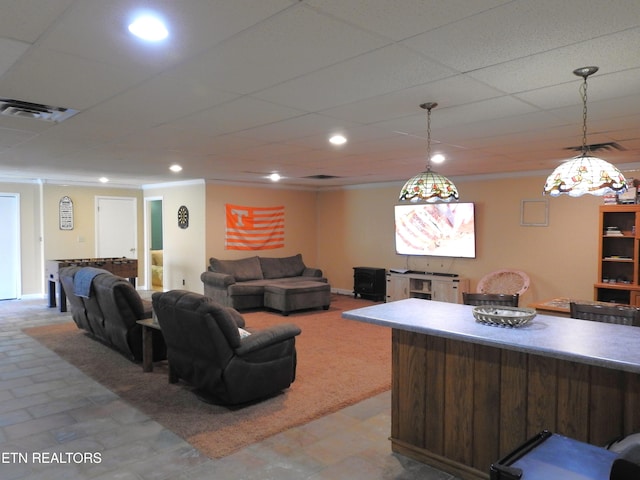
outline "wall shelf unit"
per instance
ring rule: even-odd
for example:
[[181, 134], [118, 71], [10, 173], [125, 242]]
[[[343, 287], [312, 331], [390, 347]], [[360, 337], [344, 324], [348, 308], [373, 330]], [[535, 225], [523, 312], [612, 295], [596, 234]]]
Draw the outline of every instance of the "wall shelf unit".
[[640, 273], [639, 268], [640, 254], [640, 205], [605, 205], [600, 207], [599, 224], [598, 279], [594, 286], [594, 299], [600, 301], [634, 305], [640, 305]]
[[387, 302], [410, 298], [417, 298], [447, 302], [452, 303], [462, 303], [462, 292], [469, 292], [469, 283], [468, 279], [424, 273], [395, 273], [391, 272], [387, 274]]

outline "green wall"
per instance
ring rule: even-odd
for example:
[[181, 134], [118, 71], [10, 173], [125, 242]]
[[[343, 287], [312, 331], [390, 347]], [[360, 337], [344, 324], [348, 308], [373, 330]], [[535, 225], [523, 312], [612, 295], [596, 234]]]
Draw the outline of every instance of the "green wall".
[[154, 200], [150, 202], [151, 228], [151, 250], [163, 250], [163, 240], [162, 217], [162, 200]]

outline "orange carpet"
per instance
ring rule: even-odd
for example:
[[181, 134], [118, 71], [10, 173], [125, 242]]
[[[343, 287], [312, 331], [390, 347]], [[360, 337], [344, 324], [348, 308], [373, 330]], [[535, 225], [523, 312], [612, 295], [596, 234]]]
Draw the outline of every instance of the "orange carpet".
[[389, 389], [391, 381], [391, 329], [343, 319], [341, 315], [343, 311], [370, 305], [374, 302], [341, 295], [333, 295], [331, 309], [299, 312], [286, 317], [274, 312], [258, 311], [243, 314], [248, 327], [257, 329], [278, 323], [289, 322], [297, 324], [303, 332], [296, 340], [298, 359], [296, 381], [284, 393], [259, 403], [237, 409], [211, 405], [198, 400], [186, 383], [172, 385], [167, 382], [168, 368], [166, 362], [156, 363], [153, 373], [143, 373], [140, 364], [133, 363], [111, 349], [87, 336], [72, 323], [31, 328], [24, 331], [119, 396], [169, 429], [212, 458], [220, 458], [248, 445], [295, 426], [303, 424]]

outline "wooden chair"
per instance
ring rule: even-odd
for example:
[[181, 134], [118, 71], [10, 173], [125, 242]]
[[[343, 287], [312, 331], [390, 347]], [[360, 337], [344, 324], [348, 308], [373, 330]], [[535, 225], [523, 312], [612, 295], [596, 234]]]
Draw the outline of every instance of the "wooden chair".
[[518, 307], [519, 295], [518, 293], [512, 295], [506, 294], [496, 294], [474, 293], [463, 292], [463, 303], [466, 305], [480, 306], [478, 305], [497, 305]]
[[583, 304], [574, 302], [570, 302], [570, 316], [573, 318], [609, 323], [636, 326], [640, 326], [640, 308], [628, 306], [589, 304]]
[[530, 280], [527, 274], [519, 270], [501, 269], [490, 273], [481, 278], [477, 286], [477, 293], [505, 294], [517, 294], [522, 295], [526, 292], [530, 285]]

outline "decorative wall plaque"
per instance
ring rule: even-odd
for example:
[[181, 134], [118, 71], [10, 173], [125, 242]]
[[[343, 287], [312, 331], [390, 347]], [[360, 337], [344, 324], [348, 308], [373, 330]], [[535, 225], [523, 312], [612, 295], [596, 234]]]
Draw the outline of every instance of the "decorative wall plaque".
[[59, 226], [60, 230], [73, 230], [74, 226], [74, 220], [73, 203], [70, 197], [65, 196], [60, 199], [59, 206]]
[[178, 212], [178, 226], [183, 229], [184, 229], [188, 228], [189, 224], [189, 212], [187, 207], [183, 205], [179, 207]]

